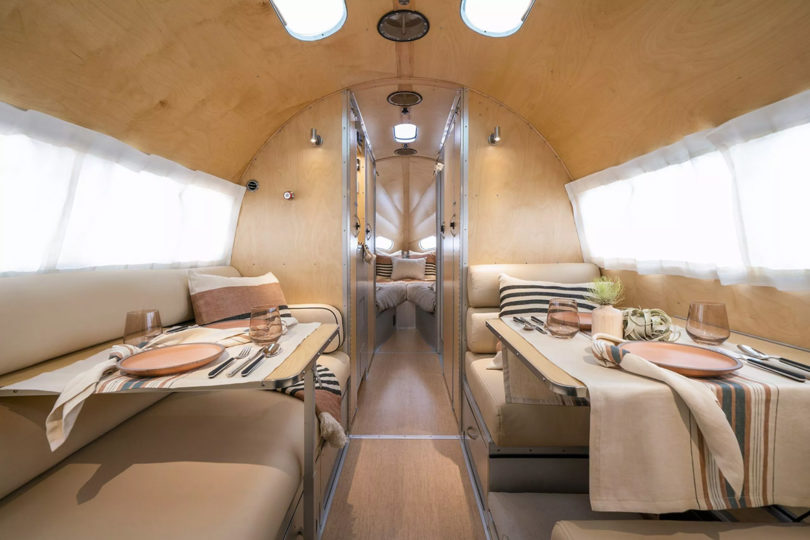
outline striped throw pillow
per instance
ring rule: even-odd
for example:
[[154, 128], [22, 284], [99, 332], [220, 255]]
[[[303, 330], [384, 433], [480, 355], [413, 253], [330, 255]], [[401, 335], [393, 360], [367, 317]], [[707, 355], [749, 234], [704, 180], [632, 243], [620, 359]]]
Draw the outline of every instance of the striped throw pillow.
[[436, 262], [436, 256], [435, 252], [429, 252], [427, 253], [418, 253], [420, 254], [412, 253], [410, 254], [410, 258], [426, 258], [425, 277], [428, 279], [432, 278], [435, 279], [437, 275]]
[[196, 323], [202, 325], [224, 320], [245, 318], [249, 317], [251, 308], [262, 305], [275, 305], [279, 306], [282, 317], [291, 317], [287, 303], [279, 282], [271, 272], [258, 277], [225, 277], [190, 271], [188, 277], [188, 282]]
[[500, 317], [528, 314], [547, 314], [549, 300], [556, 298], [569, 298], [575, 300], [580, 311], [591, 311], [599, 305], [587, 299], [590, 292], [590, 282], [584, 283], [564, 283], [521, 280], [505, 274], [499, 274], [500, 294]]
[[391, 278], [392, 273], [393, 269], [393, 264], [392, 257], [385, 255], [377, 254], [376, 259], [376, 276], [384, 278]]

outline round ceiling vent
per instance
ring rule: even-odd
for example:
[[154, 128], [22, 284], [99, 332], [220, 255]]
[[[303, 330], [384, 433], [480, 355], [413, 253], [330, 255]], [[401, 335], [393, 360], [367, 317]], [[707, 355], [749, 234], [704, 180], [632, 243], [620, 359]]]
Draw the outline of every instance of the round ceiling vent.
[[416, 154], [417, 150], [409, 147], [408, 144], [403, 144], [403, 146], [394, 150], [394, 154], [401, 156], [410, 156]]
[[418, 104], [422, 102], [422, 95], [414, 91], [400, 90], [391, 93], [387, 97], [388, 103], [400, 107], [410, 107]]
[[410, 10], [397, 10], [384, 14], [378, 23], [378, 31], [384, 38], [398, 42], [407, 42], [417, 40], [425, 36], [429, 30], [429, 23], [426, 17], [422, 14], [418, 12]]

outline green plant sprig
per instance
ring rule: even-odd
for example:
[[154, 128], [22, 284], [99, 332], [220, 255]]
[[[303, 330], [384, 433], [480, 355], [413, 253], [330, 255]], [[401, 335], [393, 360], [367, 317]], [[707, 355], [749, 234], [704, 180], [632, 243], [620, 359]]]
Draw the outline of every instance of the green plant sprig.
[[613, 279], [607, 276], [603, 276], [594, 280], [590, 286], [590, 292], [588, 299], [600, 305], [615, 305], [623, 299], [624, 288], [619, 278]]

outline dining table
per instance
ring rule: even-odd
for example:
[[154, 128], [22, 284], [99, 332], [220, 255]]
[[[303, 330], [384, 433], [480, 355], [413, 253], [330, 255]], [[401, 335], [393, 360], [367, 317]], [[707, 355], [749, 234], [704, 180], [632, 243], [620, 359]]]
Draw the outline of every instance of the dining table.
[[[317, 538], [316, 510], [315, 463], [317, 423], [315, 404], [315, 383], [317, 359], [338, 335], [339, 330], [337, 324], [321, 323], [300, 323], [292, 330], [301, 334], [293, 342], [285, 341], [286, 334], [278, 342], [288, 349], [280, 361], [267, 367], [264, 373], [257, 369], [248, 376], [227, 377], [225, 373], [212, 379], [207, 376], [213, 367], [250, 341], [246, 329], [243, 343], [232, 347], [216, 361], [190, 372], [184, 377], [129, 377], [119, 372], [107, 373], [94, 385], [91, 393], [118, 394], [154, 392], [162, 393], [237, 390], [280, 390], [304, 381], [304, 454], [303, 493], [304, 539]], [[0, 377], [0, 396], [23, 396], [60, 394], [66, 379], [86, 369], [85, 364], [106, 358], [112, 347], [121, 341], [117, 341], [98, 345], [90, 349], [34, 365]]]
[[[810, 438], [810, 422], [806, 422], [806, 411], [810, 409], [810, 382], [802, 383], [759, 368], [743, 356], [736, 345], [747, 345], [765, 353], [786, 358], [810, 368], [810, 351], [736, 332], [722, 345], [711, 347], [693, 343], [682, 326], [675, 325], [679, 343], [739, 358], [741, 366], [727, 374], [705, 378], [683, 376], [654, 365], [657, 374], [645, 376], [625, 370], [620, 361], [609, 370], [594, 354], [594, 339], [589, 333], [581, 331], [572, 339], [559, 339], [542, 332], [542, 325], [525, 325], [509, 317], [489, 320], [486, 325], [502, 345], [506, 402], [575, 406], [590, 406], [589, 479], [592, 509], [600, 511], [625, 511], [655, 514], [693, 510], [717, 510], [765, 506], [810, 507], [810, 475], [806, 462]], [[718, 466], [722, 452], [715, 452], [720, 435], [712, 432], [677, 388], [685, 384], [686, 392], [711, 390], [711, 406], [723, 411], [726, 421], [713, 428], [731, 437], [734, 452], [738, 453], [739, 484], [736, 490], [731, 488], [730, 459]], [[810, 372], [786, 365], [796, 373], [810, 377]]]

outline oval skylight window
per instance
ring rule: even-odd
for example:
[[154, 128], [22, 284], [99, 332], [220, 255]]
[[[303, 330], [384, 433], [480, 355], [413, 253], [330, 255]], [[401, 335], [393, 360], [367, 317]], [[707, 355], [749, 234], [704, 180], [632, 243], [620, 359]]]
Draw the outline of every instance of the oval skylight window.
[[311, 41], [323, 39], [338, 31], [343, 25], [347, 17], [347, 12], [345, 0], [269, 0], [275, 11], [288, 33], [297, 39], [305, 41]]
[[431, 235], [418, 241], [418, 248], [424, 251], [432, 250], [436, 248], [436, 235]]
[[383, 236], [377, 235], [375, 241], [375, 247], [384, 251], [389, 251], [393, 246], [393, 240]]
[[408, 123], [394, 125], [394, 138], [397, 143], [408, 143], [416, 141], [418, 129], [416, 125]]
[[534, 4], [534, 0], [461, 0], [461, 16], [466, 25], [478, 33], [491, 37], [503, 37], [511, 35], [520, 29]]

